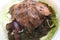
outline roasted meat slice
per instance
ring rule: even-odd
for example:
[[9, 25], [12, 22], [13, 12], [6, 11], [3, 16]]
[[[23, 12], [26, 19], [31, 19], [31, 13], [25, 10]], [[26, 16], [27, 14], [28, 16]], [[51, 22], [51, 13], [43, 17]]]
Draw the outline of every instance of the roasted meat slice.
[[[47, 34], [49, 29], [51, 28], [49, 27], [50, 26], [49, 23], [51, 23], [52, 21], [48, 21], [48, 23], [46, 23], [46, 25], [43, 23], [46, 22], [46, 19], [50, 20], [50, 19], [48, 19], [47, 17], [51, 17], [52, 13], [50, 9], [51, 9], [50, 6], [48, 6], [49, 5], [42, 2], [37, 2], [32, 0], [24, 0], [23, 2], [17, 4], [12, 5], [12, 7], [10, 7], [9, 12], [11, 14], [11, 17], [12, 17], [12, 22], [8, 24], [7, 24], [7, 29], [9, 31], [9, 36], [13, 32], [14, 33], [14, 38], [15, 38], [15, 40], [19, 40], [19, 38], [21, 38], [21, 40], [23, 40], [23, 38], [21, 36], [19, 37], [19, 35], [18, 34], [19, 32], [23, 32], [25, 36], [26, 31], [27, 30], [27, 32], [28, 34], [33, 34], [34, 33], [35, 36], [38, 35], [40, 33], [41, 34], [42, 33], [42, 36], [43, 34]], [[35, 40], [35, 39], [31, 39], [31, 40]], [[23, 32], [23, 29], [24, 29], [24, 32]], [[37, 29], [37, 30], [34, 29]], [[25, 30], [25, 29], [27, 29]], [[35, 31], [37, 31], [35, 32]], [[44, 33], [44, 32], [46, 32]], [[18, 36], [16, 37], [16, 36]], [[45, 28], [44, 28], [45, 27]], [[35, 30], [35, 31], [34, 31]], [[42, 31], [41, 30], [42, 30]], [[37, 33], [37, 34], [36, 34]], [[20, 34], [21, 35], [21, 34]], [[30, 39], [29, 40], [30, 40]]]
[[[24, 2], [17, 4], [13, 5], [10, 9], [9, 11], [11, 15], [13, 20], [17, 19], [16, 20], [21, 24], [19, 25], [26, 26], [28, 30], [29, 28], [29, 31], [32, 27], [33, 25], [33, 28], [37, 28], [43, 21], [45, 18], [45, 16], [48, 16], [52, 14], [49, 9], [49, 7], [47, 7], [47, 5], [41, 2], [37, 2], [30, 0], [25, 0]], [[27, 27], [27, 26], [28, 26], [29, 27]]]

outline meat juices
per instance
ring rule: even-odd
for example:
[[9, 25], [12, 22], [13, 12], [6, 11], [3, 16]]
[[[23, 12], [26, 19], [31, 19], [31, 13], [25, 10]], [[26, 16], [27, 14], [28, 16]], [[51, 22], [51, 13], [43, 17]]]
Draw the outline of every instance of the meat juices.
[[[9, 40], [39, 40], [39, 38], [41, 38], [42, 36], [45, 36], [48, 33], [49, 30], [51, 30], [51, 29], [48, 24], [51, 24], [53, 22], [51, 21], [51, 15], [52, 15], [52, 13], [50, 9], [50, 6], [48, 6], [49, 5], [42, 2], [37, 2], [32, 0], [25, 0], [22, 2], [20, 3], [12, 5], [12, 7], [11, 6], [9, 12], [11, 14], [11, 17], [12, 17], [12, 22], [7, 24], [7, 27], [6, 27], [8, 31], [8, 38], [9, 38]], [[48, 20], [48, 23], [47, 22], [46, 20]], [[50, 19], [48, 19], [48, 16]], [[13, 38], [10, 37], [13, 36]], [[32, 38], [30, 38], [30, 35]], [[27, 37], [24, 39], [24, 37]], [[22, 34], [24, 34], [23, 36]], [[44, 23], [46, 23], [44, 24]], [[33, 33], [35, 33], [33, 34]], [[39, 35], [41, 35], [39, 36]], [[46, 24], [46, 25], [45, 24]], [[21, 35], [22, 35], [22, 36]], [[32, 35], [33, 35], [33, 36]], [[29, 37], [28, 37], [29, 36]], [[28, 38], [28, 39], [27, 39]]]

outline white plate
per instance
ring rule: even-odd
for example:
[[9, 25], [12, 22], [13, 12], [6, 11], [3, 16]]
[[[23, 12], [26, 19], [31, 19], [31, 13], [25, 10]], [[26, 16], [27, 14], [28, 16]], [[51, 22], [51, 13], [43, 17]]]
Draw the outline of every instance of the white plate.
[[[0, 40], [8, 40], [7, 36], [6, 25], [10, 20], [8, 20], [12, 17], [8, 14], [7, 13], [8, 11], [10, 6], [15, 3], [18, 3], [20, 1], [21, 2], [23, 0], [0, 0]], [[60, 24], [60, 18], [59, 19], [60, 15], [60, 0], [39, 0], [45, 2], [55, 9], [57, 18], [58, 19], [58, 23]], [[52, 38], [53, 39], [49, 39], [47, 36], [48, 40], [60, 40], [60, 25], [59, 26], [58, 24], [58, 29]], [[42, 38], [41, 39], [41, 40], [45, 40], [46, 36]], [[53, 33], [52, 31], [51, 35]], [[7, 17], [8, 17], [8, 18], [7, 19]]]

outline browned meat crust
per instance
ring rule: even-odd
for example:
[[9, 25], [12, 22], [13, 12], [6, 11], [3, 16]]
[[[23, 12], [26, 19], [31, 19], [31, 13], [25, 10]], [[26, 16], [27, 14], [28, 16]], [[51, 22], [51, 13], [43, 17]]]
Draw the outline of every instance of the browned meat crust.
[[[48, 33], [48, 31], [52, 28], [48, 27], [50, 26], [48, 25], [52, 23], [51, 18], [52, 13], [50, 9], [51, 9], [48, 5], [42, 2], [38, 2], [30, 0], [24, 0], [26, 1], [21, 2], [23, 3], [15, 4], [10, 8], [9, 13], [11, 14], [12, 18], [12, 22], [8, 24], [7, 25], [8, 34], [9, 40], [39, 40], [39, 38], [40, 38]], [[49, 18], [50, 18], [50, 19], [49, 20]], [[49, 21], [46, 21], [47, 20]], [[12, 36], [13, 36], [13, 37], [12, 38]]]

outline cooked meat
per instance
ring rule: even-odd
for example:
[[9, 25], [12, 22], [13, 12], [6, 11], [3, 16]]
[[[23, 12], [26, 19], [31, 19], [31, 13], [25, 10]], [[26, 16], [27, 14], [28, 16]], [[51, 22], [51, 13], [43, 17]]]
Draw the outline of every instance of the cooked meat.
[[[39, 40], [40, 37], [40, 35], [41, 37], [47, 34], [49, 30], [52, 29], [49, 27], [52, 22], [51, 20], [51, 15], [52, 15], [52, 13], [49, 7], [48, 4], [46, 4], [42, 2], [36, 2], [36, 1], [32, 1], [32, 0], [25, 0], [25, 1], [23, 1], [22, 3], [15, 4], [10, 8], [9, 12], [11, 15], [12, 16], [12, 22], [8, 24], [7, 24], [7, 29], [9, 32], [8, 35], [13, 36], [11, 35], [12, 32], [14, 33], [14, 37], [15, 39], [14, 40]], [[23, 32], [22, 34], [21, 33], [19, 38], [19, 33]], [[31, 39], [27, 37], [30, 36], [32, 37]], [[50, 17], [50, 19], [47, 18]], [[32, 37], [32, 34], [33, 34], [33, 37]], [[12, 40], [12, 39], [9, 39], [9, 40]], [[47, 22], [46, 20], [48, 20]], [[23, 29], [25, 29], [23, 30]], [[26, 37], [24, 38], [24, 37]], [[27, 38], [25, 39], [25, 38]], [[46, 25], [45, 24], [46, 24]], [[28, 39], [27, 39], [28, 38]]]
[[19, 23], [23, 26], [29, 26], [27, 27], [29, 31], [33, 25], [34, 28], [36, 28], [42, 23], [45, 18], [45, 16], [49, 16], [51, 13], [48, 7], [44, 4], [40, 2], [36, 2], [28, 0], [27, 1], [20, 4], [21, 3], [13, 5], [10, 9], [10, 11], [9, 9], [11, 16], [12, 14], [12, 19], [15, 20], [15, 19], [19, 22], [21, 22]]

